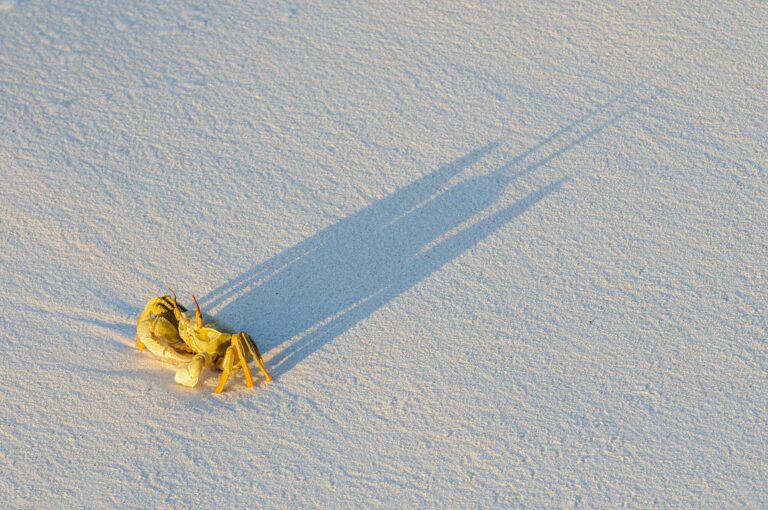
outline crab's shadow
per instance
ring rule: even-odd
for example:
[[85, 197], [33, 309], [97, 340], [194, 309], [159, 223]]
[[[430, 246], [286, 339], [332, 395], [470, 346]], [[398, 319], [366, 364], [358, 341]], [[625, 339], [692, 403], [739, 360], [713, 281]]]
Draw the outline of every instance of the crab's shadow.
[[511, 158], [491, 173], [461, 179], [461, 173], [499, 147], [495, 142], [477, 149], [421, 178], [247, 271], [203, 297], [200, 303], [225, 322], [251, 332], [268, 356], [273, 375], [279, 376], [404, 292], [513, 220], [560, 188], [564, 180], [559, 180], [506, 205], [499, 200], [516, 179], [537, 169], [569, 151], [649, 101], [628, 98], [623, 94], [570, 123], [529, 149]]

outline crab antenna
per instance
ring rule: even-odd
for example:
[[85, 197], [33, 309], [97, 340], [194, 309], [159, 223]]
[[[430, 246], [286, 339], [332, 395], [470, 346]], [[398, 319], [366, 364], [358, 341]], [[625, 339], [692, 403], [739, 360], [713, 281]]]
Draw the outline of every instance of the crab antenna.
[[203, 320], [201, 311], [197, 300], [194, 294], [192, 296], [196, 309], [196, 326], [198, 329], [203, 327]]

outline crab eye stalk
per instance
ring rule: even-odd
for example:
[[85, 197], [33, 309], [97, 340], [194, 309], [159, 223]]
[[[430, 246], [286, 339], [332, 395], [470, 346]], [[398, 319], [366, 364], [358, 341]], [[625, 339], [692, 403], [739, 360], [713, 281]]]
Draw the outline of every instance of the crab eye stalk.
[[192, 296], [196, 309], [196, 328], [199, 329], [203, 327], [203, 320], [201, 311], [197, 300], [194, 294]]
[[171, 288], [167, 288], [171, 294], [173, 306], [173, 310], [175, 318], [178, 320], [181, 318], [182, 314], [180, 307], [177, 302], [176, 293]]

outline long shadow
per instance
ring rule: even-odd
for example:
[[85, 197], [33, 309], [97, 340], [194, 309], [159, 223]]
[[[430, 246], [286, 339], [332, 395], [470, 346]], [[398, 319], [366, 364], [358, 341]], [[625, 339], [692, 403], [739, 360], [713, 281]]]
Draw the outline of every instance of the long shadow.
[[634, 100], [616, 111], [626, 92], [575, 120], [529, 149], [510, 159], [493, 172], [448, 184], [451, 180], [498, 147], [497, 141], [481, 147], [327, 228], [248, 271], [206, 295], [201, 302], [225, 322], [251, 332], [265, 351], [280, 348], [269, 362], [275, 376], [285, 373], [312, 353], [522, 214], [561, 187], [564, 180], [559, 180], [509, 205], [497, 204], [501, 196], [514, 181], [569, 151], [651, 100]]

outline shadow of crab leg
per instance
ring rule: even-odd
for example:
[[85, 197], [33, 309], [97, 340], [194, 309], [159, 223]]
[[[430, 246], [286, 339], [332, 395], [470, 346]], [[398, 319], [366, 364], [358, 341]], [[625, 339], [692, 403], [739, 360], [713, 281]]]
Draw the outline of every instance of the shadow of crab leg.
[[214, 393], [218, 394], [222, 392], [225, 385], [232, 369], [234, 363], [235, 347], [230, 345], [227, 349], [224, 356], [222, 363], [222, 373], [219, 380], [218, 384], [214, 390]]
[[264, 375], [267, 382], [272, 381], [272, 377], [267, 370], [266, 366], [263, 360], [260, 352], [258, 347], [251, 337], [247, 333], [243, 332], [240, 334], [244, 341], [251, 355], [254, 359], [257, 364]]
[[243, 339], [241, 334], [236, 334], [232, 336], [232, 344], [236, 349], [239, 359], [239, 363], [243, 370], [246, 381], [246, 385], [249, 389], [253, 387], [253, 379], [248, 364], [248, 358], [243, 343]]

